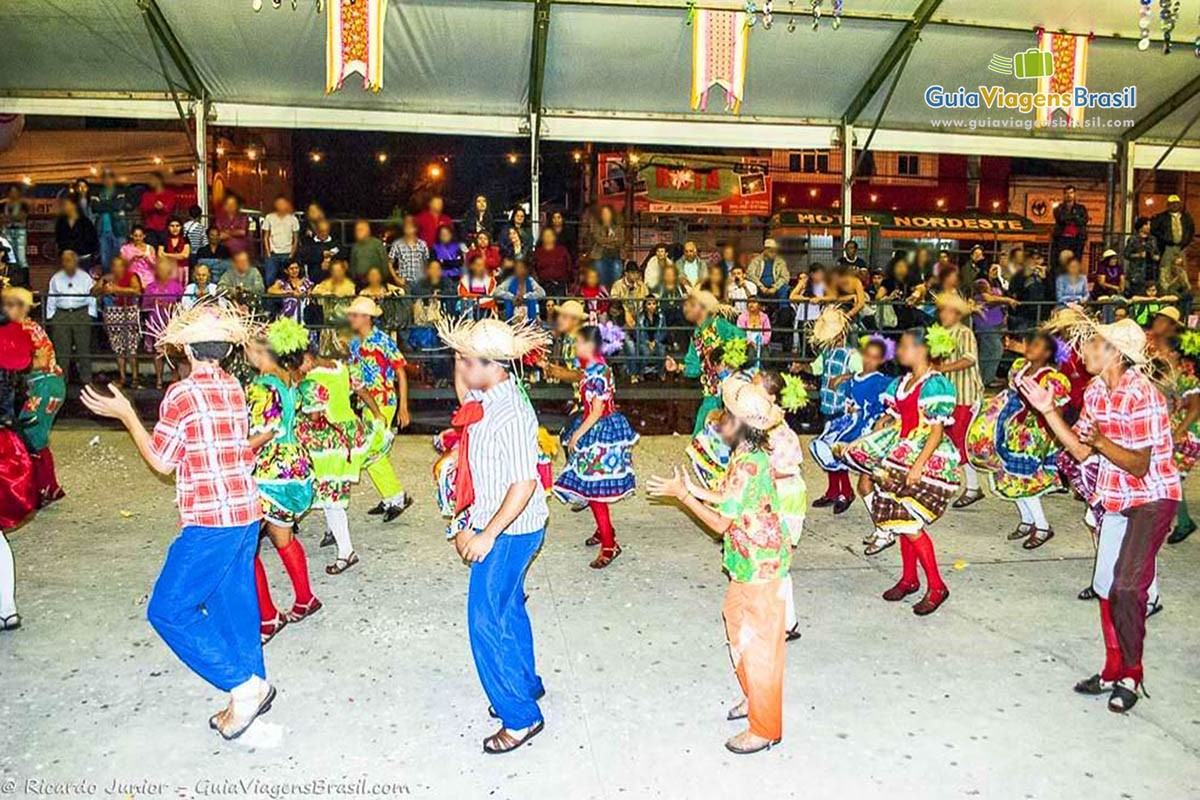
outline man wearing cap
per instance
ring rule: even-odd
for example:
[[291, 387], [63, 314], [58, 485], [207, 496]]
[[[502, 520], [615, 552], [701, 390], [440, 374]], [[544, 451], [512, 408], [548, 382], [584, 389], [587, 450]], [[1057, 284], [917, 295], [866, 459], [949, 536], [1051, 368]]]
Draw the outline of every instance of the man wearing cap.
[[564, 302], [557, 306], [554, 318], [555, 330], [552, 344], [548, 356], [541, 359], [539, 366], [551, 381], [572, 383], [581, 379], [583, 374], [575, 354], [575, 343], [579, 330], [587, 315], [583, 306], [579, 301], [571, 299]]
[[785, 629], [787, 578], [791, 557], [789, 530], [780, 513], [781, 502], [770, 460], [769, 431], [783, 423], [783, 413], [762, 387], [734, 376], [724, 379], [720, 388], [726, 410], [718, 430], [732, 454], [721, 485], [714, 491], [697, 486], [676, 468], [671, 478], [652, 477], [647, 484], [650, 496], [675, 498], [704, 525], [723, 537], [723, 567], [729, 578], [722, 610], [731, 658], [744, 698], [726, 714], [729, 721], [748, 719], [748, 729], [726, 741], [726, 749], [740, 755], [768, 749], [782, 740], [782, 694], [786, 658]]
[[[398, 416], [400, 429], [410, 424], [405, 366], [406, 362], [398, 346], [391, 336], [374, 325], [374, 320], [383, 313], [373, 299], [359, 295], [346, 309], [347, 322], [353, 335], [349, 345], [348, 363], [355, 388], [365, 389], [380, 407], [388, 428]], [[381, 497], [381, 501], [367, 513], [373, 515], [382, 515], [385, 523], [392, 521], [411, 505], [412, 499], [406, 495], [387, 455], [377, 459], [367, 468], [367, 472]]]
[[1151, 234], [1156, 241], [1158, 249], [1161, 255], [1160, 264], [1164, 271], [1172, 265], [1177, 257], [1181, 257], [1194, 238], [1195, 230], [1193, 218], [1183, 205], [1180, 196], [1173, 194], [1167, 197], [1167, 208], [1152, 219], [1151, 226]]
[[262, 513], [253, 471], [255, 458], [249, 443], [247, 406], [241, 384], [219, 366], [237, 344], [244, 344], [250, 336], [246, 320], [229, 309], [201, 303], [176, 313], [158, 338], [158, 345], [181, 347], [190, 365], [189, 375], [166, 390], [153, 431], [148, 433], [130, 402], [113, 383], [108, 394], [91, 386], [85, 387], [80, 399], [93, 413], [122, 421], [148, 466], [165, 475], [174, 474], [181, 529], [171, 546], [147, 607], [148, 620], [171, 650], [199, 676], [231, 696], [227, 707], [210, 718], [210, 726], [227, 739], [237, 738], [272, 704], [276, 690], [265, 681], [254, 570]]
[[455, 482], [455, 515], [466, 514], [466, 523], [454, 540], [457, 552], [470, 566], [468, 597], [468, 627], [472, 654], [478, 675], [491, 705], [488, 713], [502, 722], [501, 729], [483, 741], [484, 752], [496, 754], [514, 750], [544, 729], [543, 717], [537, 701], [545, 691], [535, 666], [532, 629], [525, 605], [524, 580], [526, 571], [542, 544], [548, 511], [538, 472], [538, 420], [532, 406], [512, 372], [527, 354], [546, 347], [548, 336], [532, 323], [515, 327], [496, 319], [439, 324], [440, 338], [456, 352], [455, 387], [461, 405], [451, 422], [460, 431], [459, 452]]
[[[771, 298], [782, 300], [786, 299], [789, 290], [790, 276], [786, 262], [783, 258], [778, 256], [777, 241], [768, 237], [764, 242], [763, 251], [752, 259], [747, 266], [746, 278], [758, 288], [758, 294], [768, 299], [768, 304]], [[773, 313], [777, 307], [769, 304], [768, 312]]]
[[1081, 256], [1085, 253], [1088, 219], [1087, 207], [1076, 201], [1076, 189], [1072, 184], [1064, 188], [1062, 201], [1053, 208], [1054, 225], [1051, 242], [1051, 264], [1058, 264], [1059, 253], [1063, 250], [1069, 250]]
[[1110, 693], [1108, 708], [1121, 714], [1134, 706], [1143, 678], [1142, 658], [1148, 593], [1155, 576], [1157, 554], [1168, 534], [1177, 506], [1182, 497], [1180, 476], [1174, 460], [1167, 401], [1143, 371], [1148, 360], [1146, 335], [1134, 321], [1126, 319], [1104, 326], [1087, 321], [1081, 353], [1086, 370], [1094, 376], [1085, 390], [1083, 410], [1073, 429], [1067, 425], [1056, 406], [1052, 394], [1025, 375], [1018, 379], [1019, 389], [1045, 420], [1073, 459], [1081, 463], [1093, 455], [1099, 458], [1097, 479], [1088, 505], [1102, 509], [1092, 588], [1100, 600], [1101, 625], [1107, 650], [1103, 671], [1076, 684], [1076, 692], [1092, 695]]

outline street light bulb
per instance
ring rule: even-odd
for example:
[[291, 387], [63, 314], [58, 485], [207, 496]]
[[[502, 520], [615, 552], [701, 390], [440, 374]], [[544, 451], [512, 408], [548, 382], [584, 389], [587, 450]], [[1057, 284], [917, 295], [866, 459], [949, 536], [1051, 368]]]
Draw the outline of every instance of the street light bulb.
[[253, 148], [248, 148], [245, 152], [247, 159], [253, 161], [257, 160], [258, 156], [258, 151]]
[[994, 202], [993, 200], [992, 206], [994, 210], [998, 210], [1000, 208], [1001, 204], [999, 200], [995, 200]]
[[577, 150], [572, 152], [572, 156], [573, 160], [577, 163], [581, 162], [582, 158], [582, 152]]
[[870, 195], [870, 201], [873, 203], [877, 202], [878, 198], [878, 195], [874, 193]]
[[310, 152], [310, 159], [313, 163], [317, 163], [321, 162], [323, 158], [323, 154], [319, 151], [313, 150], [315, 151]]
[[814, 198], [817, 196], [818, 192], [817, 188], [813, 188], [809, 190], [809, 195]]
[[380, 152], [377, 156], [378, 162], [382, 164], [387, 162], [388, 158], [388, 154], [385, 152]]
[[22, 184], [26, 186], [30, 186], [34, 183], [30, 176], [23, 176], [21, 179]]
[[635, 153], [629, 153], [628, 159], [630, 164], [636, 165], [640, 162], [640, 158], [639, 154]]
[[943, 199], [938, 199], [936, 203], [937, 207], [939, 208], [943, 208], [945, 204], [945, 200]]
[[443, 171], [440, 165], [436, 164], [430, 164], [427, 170], [429, 177], [436, 179], [441, 177]]
[[518, 156], [514, 153], [509, 153], [506, 158], [509, 164], [514, 165], [518, 163]]

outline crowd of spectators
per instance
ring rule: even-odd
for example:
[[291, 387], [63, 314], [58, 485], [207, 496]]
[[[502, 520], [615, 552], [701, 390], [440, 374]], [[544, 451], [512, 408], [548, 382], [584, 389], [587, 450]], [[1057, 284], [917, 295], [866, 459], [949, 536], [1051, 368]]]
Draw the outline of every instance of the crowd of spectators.
[[[418, 363], [428, 361], [431, 380], [445, 378], [433, 327], [449, 314], [527, 318], [557, 331], [557, 312], [567, 298], [578, 300], [587, 321], [621, 330], [620, 352], [611, 357], [620, 375], [633, 381], [662, 378], [665, 358], [682, 355], [690, 335], [682, 301], [692, 288], [708, 290], [729, 307], [732, 317], [748, 334], [753, 359], [791, 362], [814, 355], [806, 349], [806, 328], [831, 303], [850, 315], [859, 331], [893, 331], [933, 321], [937, 294], [955, 291], [971, 302], [984, 381], [996, 381], [1006, 335], [1030, 330], [1061, 304], [1094, 303], [1107, 320], [1127, 315], [1144, 322], [1166, 303], [1189, 311], [1192, 290], [1182, 254], [1194, 235], [1193, 220], [1175, 195], [1161, 215], [1136, 221], [1133, 233], [1090, 266], [1084, 263], [1087, 212], [1066, 189], [1047, 248], [975, 246], [966, 255], [919, 248], [871, 265], [851, 240], [831, 263], [789, 263], [772, 237], [750, 251], [722, 242], [706, 254], [697, 241], [661, 241], [639, 260], [631, 260], [631, 240], [621, 217], [609, 206], [596, 207], [578, 224], [569, 224], [561, 211], [549, 211], [536, 238], [525, 207], [498, 212], [482, 194], [454, 219], [438, 195], [386, 226], [359, 219], [347, 228], [330, 220], [317, 202], [298, 212], [287, 197], [275, 197], [268, 212], [253, 220], [233, 193], [227, 195], [206, 221], [197, 206], [181, 208], [177, 196], [155, 177], [134, 204], [108, 174], [95, 189], [82, 180], [62, 195], [54, 232], [62, 266], [51, 278], [43, 312], [62, 362], [75, 364], [79, 379], [87, 381], [94, 337], [86, 323], [100, 323], [106, 348], [137, 381], [137, 357], [154, 358], [146, 334], [172, 303], [191, 303], [218, 292], [229, 301], [252, 306], [266, 316], [290, 316], [320, 330], [322, 347], [336, 348], [340, 310], [359, 294], [370, 296], [386, 311], [381, 326], [392, 331]], [[3, 208], [0, 254], [11, 280], [28, 285], [24, 202], [20, 187], [11, 187]], [[165, 380], [159, 359], [155, 382]]]

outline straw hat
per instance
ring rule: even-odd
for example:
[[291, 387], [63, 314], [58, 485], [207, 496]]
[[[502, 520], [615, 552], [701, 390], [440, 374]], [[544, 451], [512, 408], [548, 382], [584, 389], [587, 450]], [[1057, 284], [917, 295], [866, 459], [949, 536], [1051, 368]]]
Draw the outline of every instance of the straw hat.
[[216, 295], [208, 295], [186, 309], [179, 305], [175, 306], [169, 319], [159, 329], [149, 331], [155, 338], [158, 347], [183, 346], [201, 342], [225, 342], [236, 345], [245, 345], [256, 332], [247, 312], [238, 310], [235, 306], [222, 302]]
[[768, 238], [764, 240], [763, 249], [766, 250], [778, 250], [777, 241], [773, 238]]
[[782, 409], [772, 401], [765, 389], [739, 377], [731, 376], [723, 380], [721, 386], [721, 396], [725, 408], [738, 419], [751, 427], [761, 430], [769, 430], [783, 421], [784, 415]]
[[722, 304], [720, 300], [713, 294], [709, 291], [700, 289], [696, 287], [692, 287], [685, 299], [695, 303], [701, 307], [704, 311], [711, 314], [714, 313], [726, 316], [732, 316], [734, 309], [730, 306]]
[[561, 316], [566, 316], [581, 320], [586, 319], [587, 314], [582, 304], [576, 300], [567, 300], [557, 307], [557, 314]]
[[1177, 326], [1182, 324], [1180, 311], [1175, 306], [1169, 306], [1162, 308], [1155, 313], [1155, 316], [1160, 316], [1168, 318]]
[[3, 290], [2, 294], [5, 299], [14, 299], [28, 309], [37, 305], [30, 290], [22, 287], [6, 286]]
[[1149, 360], [1147, 349], [1147, 339], [1144, 331], [1134, 320], [1126, 318], [1110, 324], [1102, 324], [1097, 326], [1096, 333], [1109, 344], [1135, 365], [1145, 365]]
[[847, 332], [850, 322], [849, 318], [842, 310], [831, 304], [825, 308], [814, 323], [809, 339], [818, 347], [824, 348], [835, 344], [841, 340]]
[[955, 291], [944, 291], [937, 295], [935, 299], [935, 304], [938, 309], [949, 308], [956, 311], [965, 316], [973, 312], [973, 308], [972, 304]]
[[362, 295], [358, 295], [345, 309], [345, 314], [362, 314], [374, 317], [380, 316], [383, 312], [372, 298]]
[[453, 321], [441, 320], [437, 327], [438, 333], [443, 342], [452, 349], [465, 356], [491, 360], [520, 360], [533, 351], [549, 347], [550, 335], [534, 322], [525, 322], [514, 324], [491, 318], [472, 320], [465, 317]]

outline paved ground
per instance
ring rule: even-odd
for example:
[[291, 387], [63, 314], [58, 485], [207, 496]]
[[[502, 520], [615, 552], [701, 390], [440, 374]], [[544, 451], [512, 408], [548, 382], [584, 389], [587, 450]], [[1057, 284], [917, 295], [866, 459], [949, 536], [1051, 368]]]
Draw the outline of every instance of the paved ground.
[[[896, 548], [870, 561], [858, 553], [866, 515], [859, 507], [834, 521], [827, 511], [812, 515], [793, 575], [805, 637], [789, 647], [784, 744], [769, 753], [743, 759], [726, 753], [721, 743], [738, 729], [723, 714], [738, 695], [723, 643], [719, 611], [724, 586], [717, 547], [680, 513], [634, 497], [613, 512], [625, 555], [601, 574], [587, 568], [589, 519], [555, 506], [546, 546], [528, 580], [540, 670], [547, 685], [547, 731], [520, 753], [499, 757], [481, 755], [480, 740], [494, 728], [472, 668], [464, 626], [466, 571], [444, 542], [429, 491], [432, 454], [425, 437], [406, 437], [392, 457], [419, 501], [405, 517], [388, 527], [365, 517], [372, 490], [359, 489], [350, 512], [362, 565], [334, 579], [321, 571], [330, 551], [317, 551], [320, 521], [306, 520], [303, 534], [325, 611], [281, 635], [267, 650], [268, 670], [281, 694], [268, 720], [283, 730], [282, 746], [253, 748], [224, 745], [205, 725], [219, 697], [178, 663], [144, 622], [145, 600], [173, 531], [172, 487], [144, 470], [125, 435], [82, 423], [63, 423], [53, 442], [69, 497], [13, 536], [24, 630], [0, 639], [0, 793], [32, 794], [39, 782], [92, 781], [101, 796], [117, 778], [121, 795], [278, 796], [318, 779], [436, 798], [676, 798], [732, 796], [827, 798], [1200, 798], [1200, 686], [1197, 682], [1200, 540], [1165, 551], [1161, 564], [1165, 611], [1151, 621], [1146, 661], [1152, 697], [1123, 719], [1069, 690], [1075, 680], [1096, 670], [1103, 655], [1094, 606], [1074, 599], [1090, 575], [1090, 542], [1077, 521], [1079, 507], [1062, 495], [1047, 501], [1059, 537], [1033, 555], [1003, 540], [1016, 520], [1011, 506], [993, 498], [938, 522], [933, 532], [953, 596], [938, 614], [924, 620], [878, 598], [896, 574]], [[643, 476], [679, 461], [684, 439], [658, 436], [640, 444], [636, 463]], [[279, 560], [266, 554], [280, 604], [290, 599]], [[824, 487], [810, 469], [809, 486]]]

